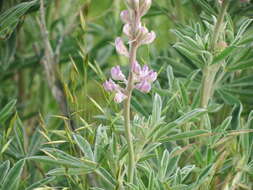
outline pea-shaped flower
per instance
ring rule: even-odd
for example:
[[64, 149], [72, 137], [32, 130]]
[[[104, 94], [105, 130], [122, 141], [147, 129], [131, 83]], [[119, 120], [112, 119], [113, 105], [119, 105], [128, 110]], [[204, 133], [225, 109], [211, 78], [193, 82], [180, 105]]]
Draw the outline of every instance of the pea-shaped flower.
[[112, 79], [117, 80], [123, 81], [126, 80], [125, 76], [122, 72], [120, 68], [120, 66], [116, 66], [112, 68], [111, 71], [111, 75]]
[[115, 91], [118, 87], [118, 85], [113, 81], [111, 80], [113, 79], [109, 79], [109, 80], [104, 82], [103, 85], [105, 90], [108, 91]]

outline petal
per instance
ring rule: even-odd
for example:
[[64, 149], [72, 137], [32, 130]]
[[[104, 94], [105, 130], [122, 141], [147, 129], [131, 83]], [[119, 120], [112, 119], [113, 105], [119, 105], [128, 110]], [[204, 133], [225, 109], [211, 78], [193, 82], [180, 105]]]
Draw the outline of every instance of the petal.
[[144, 44], [149, 44], [153, 42], [155, 40], [156, 36], [155, 32], [153, 31], [149, 32], [151, 33], [145, 34], [147, 35], [143, 38], [141, 43]]
[[124, 44], [123, 40], [119, 37], [118, 36], [115, 40], [115, 44], [117, 52], [121, 55], [123, 55], [127, 57], [129, 57], [129, 53], [125, 45]]
[[144, 80], [144, 81], [141, 82], [136, 85], [136, 88], [142, 92], [144, 93], [148, 93], [151, 89], [151, 84], [148, 82]]
[[127, 96], [120, 91], [118, 91], [115, 95], [114, 100], [116, 103], [120, 103], [125, 99], [126, 99]]
[[149, 82], [154, 82], [157, 78], [157, 73], [153, 71], [150, 71], [148, 75], [146, 80]]
[[131, 29], [130, 24], [125, 24], [123, 28], [123, 33], [129, 37], [131, 37]]
[[135, 61], [132, 66], [132, 71], [136, 74], [140, 74], [141, 70], [141, 67], [137, 61]]
[[125, 77], [120, 68], [120, 66], [116, 66], [111, 69], [111, 73], [112, 79], [117, 80], [125, 80]]
[[113, 82], [110, 78], [109, 81], [105, 81], [103, 84], [104, 89], [107, 91], [114, 91], [118, 88], [117, 84], [114, 83], [114, 80]]

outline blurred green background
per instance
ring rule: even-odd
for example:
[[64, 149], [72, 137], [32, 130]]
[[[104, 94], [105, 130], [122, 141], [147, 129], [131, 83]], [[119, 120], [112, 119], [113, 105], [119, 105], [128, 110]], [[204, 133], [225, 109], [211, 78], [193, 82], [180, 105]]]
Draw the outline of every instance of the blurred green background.
[[[60, 139], [72, 143], [60, 144], [57, 148], [75, 155], [73, 139], [68, 136], [69, 129], [64, 124], [69, 122], [93, 145], [95, 141], [96, 130], [100, 124], [105, 124], [112, 138], [122, 132], [122, 106], [114, 103], [113, 96], [103, 90], [102, 83], [109, 77], [111, 66], [120, 65], [124, 73], [128, 72], [128, 63], [127, 59], [118, 55], [114, 47], [114, 39], [118, 36], [122, 36], [122, 23], [119, 16], [121, 11], [126, 8], [123, 0], [45, 0], [46, 19], [46, 25], [54, 59], [49, 69], [45, 67], [44, 55], [47, 51], [40, 27], [39, 0], [24, 1], [20, 0], [0, 0], [0, 111], [5, 107], [6, 115], [0, 116], [0, 134], [1, 160], [8, 160], [16, 161], [27, 156], [42, 154], [41, 147], [50, 145], [51, 141], [46, 142], [48, 136], [56, 141]], [[157, 39], [151, 45], [140, 47], [138, 54], [138, 61], [142, 64], [147, 64], [159, 74], [151, 93], [145, 94], [135, 91], [132, 101], [132, 115], [147, 119], [151, 116], [155, 93], [160, 94], [163, 104], [162, 115], [164, 123], [168, 123], [195, 109], [200, 107], [200, 91], [204, 68], [208, 58], [217, 58], [221, 61], [220, 77], [217, 83], [208, 108], [209, 114], [206, 124], [210, 133], [215, 133], [217, 126], [229, 126], [231, 120], [229, 116], [233, 116], [231, 130], [249, 129], [251, 124], [253, 101], [253, 77], [252, 73], [253, 53], [252, 47], [253, 35], [252, 19], [253, 13], [253, 4], [249, 2], [243, 3], [239, 0], [232, 0], [225, 18], [224, 34], [215, 52], [210, 51], [210, 39], [219, 9], [219, 2], [215, 0], [154, 0], [151, 9], [143, 19], [143, 23], [151, 30], [156, 31]], [[241, 146], [236, 134], [230, 147], [230, 141], [226, 141], [228, 145], [228, 166], [217, 181], [225, 179], [231, 180], [225, 176], [232, 171], [233, 177], [237, 175], [236, 164], [246, 153], [241, 150]], [[196, 153], [193, 162], [200, 168], [191, 179], [195, 179], [213, 161], [216, 165], [216, 147], [196, 147]], [[186, 123], [182, 128], [173, 130], [170, 135], [202, 128], [198, 119], [193, 122]], [[22, 148], [14, 148], [19, 141], [17, 136], [22, 137], [24, 147], [30, 151], [21, 152]], [[200, 52], [198, 48], [188, 46], [189, 38], [202, 45]], [[191, 142], [187, 138], [177, 144], [187, 146]], [[31, 173], [36, 174], [34, 178], [40, 178], [39, 172], [28, 167]], [[22, 120], [24, 133], [14, 131], [19, 127]], [[164, 147], [173, 147], [177, 145], [176, 141], [170, 144], [165, 142]], [[252, 179], [252, 170], [250, 178], [245, 176], [245, 181]], [[190, 159], [181, 161], [185, 166]], [[39, 139], [35, 148], [31, 145]], [[29, 183], [38, 180], [31, 177]], [[66, 185], [62, 177], [59, 183]], [[49, 166], [43, 166], [43, 170], [48, 170]], [[224, 146], [217, 154], [223, 153]], [[219, 136], [219, 144], [224, 140]], [[158, 151], [157, 155], [162, 155], [162, 151]], [[227, 125], [220, 124], [229, 121]], [[251, 161], [245, 159], [246, 164]], [[233, 44], [238, 35], [238, 40]], [[224, 135], [228, 132], [224, 129]]]

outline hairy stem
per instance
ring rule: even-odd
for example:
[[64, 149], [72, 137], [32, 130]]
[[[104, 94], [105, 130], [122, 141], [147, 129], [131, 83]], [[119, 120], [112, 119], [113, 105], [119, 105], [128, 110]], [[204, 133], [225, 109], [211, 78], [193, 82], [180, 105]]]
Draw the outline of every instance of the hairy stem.
[[127, 99], [125, 100], [124, 107], [124, 123], [126, 136], [128, 147], [129, 158], [128, 169], [128, 182], [131, 183], [133, 182], [135, 162], [134, 153], [133, 140], [131, 131], [130, 116], [130, 110], [132, 91], [134, 86], [133, 82], [133, 78], [132, 67], [134, 62], [136, 61], [137, 45], [138, 44], [134, 43], [131, 45], [130, 52], [130, 56], [129, 60], [130, 64], [130, 69], [128, 81], [127, 92], [126, 91]]
[[[203, 73], [202, 83], [201, 96], [201, 107], [206, 108], [208, 105], [209, 101], [212, 96], [213, 92], [215, 77], [220, 67], [219, 63], [214, 65], [208, 65], [204, 68]], [[210, 50], [214, 53], [215, 52], [215, 48], [220, 37], [222, 33], [222, 25], [224, 20], [225, 14], [229, 4], [229, 0], [224, 0], [222, 3], [222, 8], [221, 6], [220, 12], [217, 19], [217, 22], [214, 29], [212, 38], [210, 46]]]

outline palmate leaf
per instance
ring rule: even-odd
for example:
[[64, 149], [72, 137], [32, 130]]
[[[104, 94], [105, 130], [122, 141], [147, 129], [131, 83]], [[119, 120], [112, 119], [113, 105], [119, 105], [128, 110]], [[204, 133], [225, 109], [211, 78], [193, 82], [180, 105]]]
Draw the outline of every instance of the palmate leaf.
[[212, 136], [210, 140], [212, 145], [214, 145], [226, 131], [226, 129], [230, 126], [232, 118], [232, 116], [230, 116], [226, 118], [214, 131], [214, 136]]
[[17, 33], [18, 32], [14, 31], [9, 38], [10, 39], [0, 42], [0, 71], [4, 71], [0, 73], [6, 73], [6, 71], [9, 67], [11, 62], [12, 63], [15, 59], [16, 50], [17, 46]]
[[174, 135], [169, 136], [165, 138], [163, 138], [162, 137], [161, 142], [166, 142], [180, 140], [186, 139], [199, 137], [201, 135], [207, 135], [210, 133], [206, 130], [191, 130], [193, 131], [184, 132]]
[[10, 163], [8, 159], [7, 161], [3, 162], [0, 166], [0, 184], [2, 184], [5, 178], [7, 173], [8, 173], [10, 167]]
[[177, 43], [173, 46], [173, 47], [179, 51], [179, 52], [190, 60], [191, 60], [194, 65], [198, 68], [202, 68], [203, 66], [203, 61], [200, 59], [199, 58], [197, 55], [192, 52], [187, 48], [183, 46], [185, 45], [179, 42]]
[[51, 170], [46, 174], [49, 175], [57, 176], [68, 175], [84, 175], [89, 173], [93, 171], [94, 171], [94, 169], [90, 169], [78, 168], [54, 168], [56, 169]]
[[228, 69], [228, 71], [233, 72], [231, 71], [242, 70], [248, 69], [253, 67], [253, 60], [252, 58], [250, 59], [238, 62], [237, 64], [229, 66]]
[[[158, 139], [159, 139], [164, 136], [165, 136], [174, 128], [179, 127], [187, 122], [188, 122], [199, 117], [205, 113], [206, 113], [206, 109], [198, 108], [197, 108], [185, 114], [174, 121], [173, 121], [169, 123], [164, 126], [162, 126], [160, 125], [155, 128], [154, 129], [150, 134], [152, 134], [153, 138]], [[155, 135], [152, 133], [156, 133]]]
[[216, 12], [210, 4], [205, 0], [197, 0], [197, 2], [202, 8], [202, 9], [210, 15], [216, 15]]
[[157, 94], [155, 94], [154, 100], [152, 113], [151, 120], [151, 127], [154, 127], [158, 125], [161, 121], [161, 116], [162, 106], [162, 102], [161, 97]]
[[46, 148], [42, 149], [43, 152], [49, 156], [33, 156], [28, 158], [31, 160], [42, 162], [48, 164], [53, 164], [59, 166], [63, 166], [69, 168], [81, 168], [86, 171], [90, 171], [95, 169], [97, 167], [97, 163], [94, 162], [84, 158], [78, 158], [66, 153], [65, 152], [58, 149], [52, 148]]
[[204, 50], [202, 46], [200, 45], [202, 44], [198, 44], [195, 39], [192, 38], [181, 33], [180, 31], [176, 30], [171, 30], [186, 46], [187, 44], [187, 47], [193, 48], [197, 50]]
[[92, 150], [92, 149], [88, 141], [86, 140], [81, 136], [77, 134], [74, 134], [73, 136], [78, 146], [83, 153], [88, 159], [93, 161], [94, 160], [94, 156]]
[[34, 0], [29, 2], [24, 2], [19, 4], [14, 7], [11, 8], [0, 15], [0, 37], [3, 38], [7, 35], [11, 33], [15, 29], [19, 22], [21, 17], [31, 8], [39, 4], [39, 2], [38, 0]]
[[252, 22], [253, 19], [246, 19], [242, 24], [239, 29], [233, 43], [237, 43], [238, 41], [241, 42], [239, 40], [243, 37], [243, 33], [244, 34], [246, 30]]
[[239, 102], [239, 100], [232, 94], [220, 89], [218, 89], [217, 92], [218, 94], [223, 100], [226, 104], [231, 104], [229, 105], [238, 104]]
[[11, 101], [6, 105], [4, 107], [0, 112], [0, 122], [3, 123], [11, 113], [12, 113], [17, 101], [15, 99]]
[[7, 175], [3, 183], [2, 188], [4, 190], [15, 190], [19, 183], [20, 179], [23, 169], [23, 168], [25, 164], [25, 160], [24, 159], [19, 161], [10, 169], [10, 170]]
[[55, 181], [55, 179], [54, 175], [53, 177], [47, 177], [39, 181], [38, 181], [35, 183], [26, 188], [25, 190], [33, 190], [38, 187], [40, 187], [49, 183], [53, 181], [54, 179]]
[[212, 64], [216, 64], [219, 63], [224, 60], [229, 56], [233, 54], [232, 53], [238, 48], [235, 46], [230, 46], [228, 47], [215, 57], [214, 58], [213, 62], [212, 63]]

